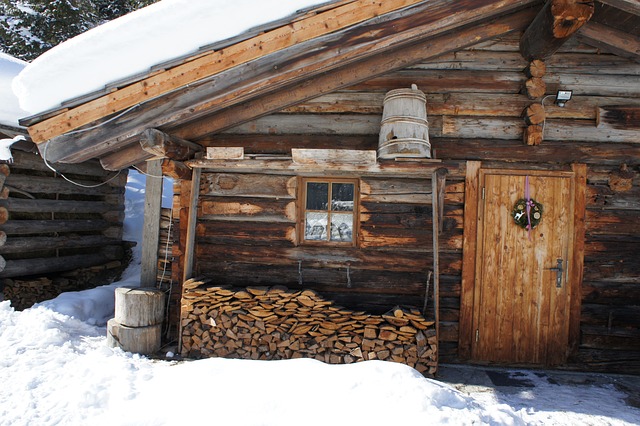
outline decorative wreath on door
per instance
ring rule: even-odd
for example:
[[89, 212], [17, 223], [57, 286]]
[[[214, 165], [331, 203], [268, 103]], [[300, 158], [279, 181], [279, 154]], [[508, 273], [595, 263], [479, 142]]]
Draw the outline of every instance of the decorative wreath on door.
[[517, 200], [512, 211], [512, 217], [517, 225], [524, 229], [530, 230], [535, 228], [541, 222], [543, 211], [543, 205], [531, 198], [528, 199], [522, 198]]

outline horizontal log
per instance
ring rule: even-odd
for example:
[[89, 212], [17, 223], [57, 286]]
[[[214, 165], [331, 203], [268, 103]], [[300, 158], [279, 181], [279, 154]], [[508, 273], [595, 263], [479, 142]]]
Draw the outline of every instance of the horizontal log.
[[296, 231], [296, 225], [290, 223], [268, 222], [256, 222], [240, 221], [234, 222], [212, 221], [201, 221], [196, 226], [196, 234], [199, 238], [199, 244], [210, 243], [234, 245], [260, 245], [293, 247], [297, 242]]
[[66, 256], [62, 257], [13, 260], [8, 260], [5, 269], [0, 272], [0, 278], [18, 277], [66, 271], [100, 265], [116, 259], [117, 257], [104, 253], [91, 253], [93, 254]]
[[4, 245], [0, 246], [0, 254], [7, 254], [26, 253], [38, 250], [45, 250], [79, 248], [102, 247], [109, 245], [122, 245], [122, 241], [110, 238], [100, 235], [88, 235], [86, 236], [68, 236], [46, 237], [13, 237], [8, 239]]
[[580, 348], [570, 360], [571, 364], [583, 370], [605, 372], [622, 372], [625, 374], [640, 374], [640, 351], [636, 350], [626, 351], [619, 351], [604, 349], [596, 349]]
[[389, 253], [382, 251], [335, 248], [329, 250], [325, 247], [301, 246], [293, 248], [281, 248], [254, 250], [249, 247], [214, 245], [197, 245], [196, 251], [198, 264], [222, 260], [268, 265], [290, 265], [295, 268], [299, 266], [308, 267], [343, 268], [349, 265], [354, 268], [377, 270], [387, 270], [412, 272], [426, 270], [430, 267], [430, 257], [422, 253], [411, 253], [395, 252], [392, 263]]
[[292, 199], [296, 197], [297, 182], [297, 178], [292, 176], [279, 176], [232, 173], [203, 173], [201, 182], [200, 191], [201, 195], [216, 196], [225, 196], [286, 199]]
[[388, 228], [376, 226], [361, 225], [359, 232], [359, 241], [360, 247], [364, 249], [372, 248], [402, 249], [407, 251], [414, 250], [422, 251], [426, 250], [433, 251], [433, 233], [431, 229], [426, 229], [414, 228], [410, 229]]
[[21, 212], [19, 213], [31, 212], [74, 213], [78, 214], [91, 213], [96, 213], [119, 212], [124, 210], [124, 205], [119, 205], [101, 201], [52, 200], [48, 199], [26, 199], [10, 197], [4, 200], [0, 200], [0, 206], [5, 207], [10, 212]]
[[112, 227], [112, 223], [102, 220], [10, 220], [4, 224], [0, 225], [0, 229], [10, 236], [15, 235], [44, 234], [47, 233], [62, 233], [100, 231], [104, 231]]
[[629, 143], [625, 144], [612, 142], [605, 144], [547, 140], [539, 146], [526, 146], [520, 140], [474, 139], [432, 139], [432, 145], [437, 149], [439, 157], [449, 160], [465, 160], [500, 161], [528, 163], [537, 163], [541, 162], [554, 163], [570, 163], [577, 162], [592, 165], [608, 165], [617, 167], [621, 164], [635, 158], [640, 158], [640, 145]]
[[636, 235], [640, 235], [640, 211], [626, 210], [608, 210], [604, 211], [587, 209], [586, 214], [586, 229], [587, 235], [622, 235], [627, 234]]
[[[75, 185], [61, 178], [22, 175], [18, 174], [11, 174], [7, 179], [5, 185], [33, 194], [37, 194], [41, 193], [46, 194], [83, 195], [100, 195], [115, 194], [120, 192], [120, 188], [107, 185], [89, 188]], [[98, 182], [83, 180], [76, 180], [79, 184], [90, 186]]]
[[426, 179], [384, 179], [367, 178], [361, 180], [360, 189], [360, 197], [363, 202], [377, 202], [407, 204], [423, 204], [430, 205], [432, 202], [431, 181]]
[[295, 221], [297, 216], [296, 210], [296, 206], [294, 201], [269, 198], [257, 198], [253, 199], [240, 197], [213, 197], [204, 196], [200, 197], [199, 214], [219, 220], [243, 220], [247, 221], [258, 220]]
[[640, 186], [633, 186], [630, 190], [622, 192], [614, 191], [608, 186], [602, 185], [587, 185], [587, 204], [590, 209], [613, 210], [640, 210]]
[[[90, 160], [79, 164], [65, 164], [57, 163], [53, 165], [55, 169], [64, 174], [83, 176], [99, 177], [101, 178], [113, 176], [113, 173], [103, 169], [98, 161]], [[27, 173], [32, 173], [32, 171], [45, 172], [51, 172], [44, 162], [41, 156], [33, 152], [28, 152], [17, 150], [12, 151], [14, 161], [11, 167], [16, 173], [23, 170]]]
[[293, 265], [258, 265], [250, 263], [220, 261], [208, 263], [207, 268], [202, 271], [203, 275], [215, 282], [222, 282], [226, 285], [242, 287], [250, 285], [284, 285], [292, 289], [300, 288], [300, 278], [304, 288], [310, 288], [318, 291], [338, 293], [366, 293], [424, 295], [427, 273], [413, 272], [376, 271], [353, 268], [322, 268]]
[[637, 327], [640, 316], [640, 306], [619, 306], [603, 305], [587, 303], [583, 303], [581, 309], [581, 324], [605, 327], [625, 328], [630, 327]]
[[640, 107], [625, 105], [623, 106], [602, 106], [597, 109], [597, 118], [596, 120], [598, 128], [621, 129], [628, 130], [640, 130]]

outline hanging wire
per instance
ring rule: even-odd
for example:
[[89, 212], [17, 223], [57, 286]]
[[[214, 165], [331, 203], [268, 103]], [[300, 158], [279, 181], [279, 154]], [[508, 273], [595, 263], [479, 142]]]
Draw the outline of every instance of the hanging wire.
[[[69, 178], [51, 166], [47, 159], [47, 153], [49, 142], [47, 142], [44, 149], [42, 157], [46, 166], [55, 173], [60, 175], [63, 179], [72, 184], [80, 187], [89, 188], [94, 188], [102, 186], [108, 183], [117, 177], [121, 173], [121, 169], [113, 176], [107, 180], [101, 183], [93, 185], [88, 185], [79, 183]], [[132, 106], [113, 117], [105, 121], [90, 127], [79, 129], [66, 133], [67, 135], [71, 135], [80, 133], [95, 129], [107, 124], [121, 117], [139, 106], [141, 104], [137, 104]]]
[[96, 188], [105, 185], [120, 175], [121, 170], [117, 172], [110, 178], [103, 182], [97, 184], [89, 185], [83, 184], [75, 181], [69, 178], [62, 173], [57, 170], [52, 166], [50, 164], [47, 160], [47, 151], [49, 144], [48, 142], [45, 146], [42, 157], [45, 164], [48, 168], [68, 182], [74, 185], [85, 188]]
[[543, 111], [543, 116], [542, 133], [542, 137], [544, 137], [544, 133], [546, 122], [546, 114], [544, 102], [547, 98], [557, 96], [553, 94], [550, 95], [545, 95], [547, 96], [543, 97], [540, 103], [542, 107]]

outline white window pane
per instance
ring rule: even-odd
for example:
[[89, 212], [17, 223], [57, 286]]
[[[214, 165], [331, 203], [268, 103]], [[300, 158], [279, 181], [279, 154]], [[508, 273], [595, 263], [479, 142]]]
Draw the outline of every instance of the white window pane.
[[353, 237], [353, 214], [349, 213], [334, 213], [331, 217], [331, 241], [351, 242]]
[[305, 240], [327, 240], [327, 231], [328, 213], [312, 212], [307, 212], [305, 219], [305, 229], [304, 236]]

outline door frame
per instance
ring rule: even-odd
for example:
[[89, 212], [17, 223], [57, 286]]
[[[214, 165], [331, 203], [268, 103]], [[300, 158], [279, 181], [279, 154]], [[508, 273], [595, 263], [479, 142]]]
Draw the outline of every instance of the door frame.
[[[458, 356], [460, 360], [472, 360], [473, 332], [473, 320], [476, 289], [476, 270], [477, 236], [479, 221], [478, 203], [481, 196], [481, 189], [479, 183], [480, 170], [493, 170], [516, 169], [520, 172], [534, 169], [525, 165], [516, 165], [510, 164], [503, 167], [483, 167], [481, 161], [468, 161], [466, 165], [464, 213], [464, 222], [462, 276], [460, 306], [458, 350]], [[583, 276], [586, 202], [586, 180], [587, 168], [585, 164], [572, 164], [569, 171], [573, 174], [575, 192], [574, 197], [574, 221], [573, 254], [570, 260], [573, 266], [569, 278], [569, 290], [570, 298], [568, 356], [578, 349], [580, 332], [581, 291]], [[550, 167], [543, 170], [554, 171], [567, 171], [566, 168], [560, 169]], [[536, 164], [535, 170], [539, 173], [540, 167]]]

